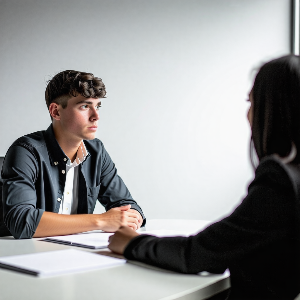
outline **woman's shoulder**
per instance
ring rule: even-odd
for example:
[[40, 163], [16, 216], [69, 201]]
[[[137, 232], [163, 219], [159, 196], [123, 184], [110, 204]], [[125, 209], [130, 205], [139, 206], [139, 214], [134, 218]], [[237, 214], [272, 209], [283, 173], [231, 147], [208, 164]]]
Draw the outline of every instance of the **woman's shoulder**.
[[272, 183], [282, 187], [283, 185], [292, 187], [299, 196], [300, 194], [300, 165], [291, 163], [284, 163], [281, 158], [274, 155], [264, 157], [261, 161], [255, 172], [255, 181], [262, 181]]
[[300, 176], [300, 165], [298, 164], [290, 163], [286, 163], [279, 157], [275, 155], [270, 155], [262, 159], [257, 168], [256, 173], [263, 172], [274, 172], [285, 173], [288, 175], [292, 175], [289, 173], [293, 172], [293, 175], [298, 176]]

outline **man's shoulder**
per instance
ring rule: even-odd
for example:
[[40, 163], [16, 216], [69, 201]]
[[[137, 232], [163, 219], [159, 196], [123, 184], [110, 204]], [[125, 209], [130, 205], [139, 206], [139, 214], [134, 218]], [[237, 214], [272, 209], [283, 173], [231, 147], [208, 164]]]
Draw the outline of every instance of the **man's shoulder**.
[[84, 143], [89, 156], [84, 165], [84, 168], [95, 168], [97, 169], [98, 167], [103, 165], [104, 162], [108, 163], [112, 160], [111, 159], [104, 146], [101, 140], [100, 140], [96, 138], [92, 140], [83, 140]]
[[11, 146], [11, 147], [16, 146], [24, 146], [36, 148], [43, 147], [45, 146], [45, 140], [44, 135], [45, 131], [43, 129], [42, 131], [32, 132], [34, 133], [27, 134], [21, 137], [14, 141], [14, 142]]
[[92, 140], [84, 140], [84, 143], [86, 147], [89, 152], [94, 152], [98, 153], [104, 149], [104, 145], [103, 145], [102, 141], [97, 138], [96, 138]]

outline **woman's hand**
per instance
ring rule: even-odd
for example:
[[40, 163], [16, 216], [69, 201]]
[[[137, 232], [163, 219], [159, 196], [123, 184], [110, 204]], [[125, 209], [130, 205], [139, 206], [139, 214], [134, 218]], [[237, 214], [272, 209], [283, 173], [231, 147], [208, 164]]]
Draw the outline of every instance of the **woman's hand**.
[[131, 240], [135, 237], [139, 235], [138, 233], [133, 230], [129, 227], [122, 226], [120, 229], [115, 232], [115, 234], [109, 237], [109, 243], [108, 248], [115, 253], [123, 255], [125, 249]]

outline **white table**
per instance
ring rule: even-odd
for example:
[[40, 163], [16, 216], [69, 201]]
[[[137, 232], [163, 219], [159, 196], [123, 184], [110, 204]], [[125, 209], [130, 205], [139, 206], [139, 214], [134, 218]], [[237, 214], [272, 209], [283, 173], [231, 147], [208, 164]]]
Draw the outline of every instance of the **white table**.
[[[228, 274], [222, 275], [210, 275], [204, 276], [180, 274], [140, 264], [127, 263], [124, 265], [106, 269], [92, 271], [46, 278], [40, 278], [11, 271], [0, 269], [0, 300], [13, 300], [17, 299], [28, 300], [36, 299], [51, 300], [63, 299], [81, 300], [85, 299], [118, 300], [130, 299], [131, 300], [157, 300], [184, 299], [188, 300], [197, 299], [204, 299], [209, 297], [228, 288], [230, 283]], [[68, 246], [51, 243], [43, 242], [37, 239], [25, 240], [15, 240], [11, 237], [0, 237], [0, 256], [6, 256], [22, 254], [57, 250], [69, 248]], [[148, 220], [146, 230], [155, 230], [159, 229], [170, 230], [182, 230], [194, 233], [205, 227], [207, 223], [206, 221], [187, 220]], [[98, 250], [89, 250], [82, 248], [76, 248], [85, 251], [102, 252]], [[108, 250], [101, 250], [107, 254]]]

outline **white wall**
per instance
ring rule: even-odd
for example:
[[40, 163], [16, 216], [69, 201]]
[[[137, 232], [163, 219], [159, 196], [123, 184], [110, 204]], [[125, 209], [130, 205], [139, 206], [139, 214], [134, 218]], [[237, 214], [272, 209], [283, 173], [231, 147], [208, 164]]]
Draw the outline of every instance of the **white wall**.
[[290, 0], [136, 0], [46, 0], [0, 0], [0, 139], [0, 155], [4, 155], [10, 144], [21, 135], [47, 128], [50, 122], [44, 100], [45, 82], [58, 72], [67, 69], [91, 72], [102, 78], [107, 88], [107, 98], [103, 102], [98, 137], [104, 142], [120, 173], [135, 199], [139, 202], [148, 218], [170, 218], [215, 219], [231, 211], [246, 193], [246, 188], [253, 175], [248, 158], [249, 128], [246, 119], [247, 104], [245, 100], [250, 87], [252, 70], [268, 59], [290, 52]]

